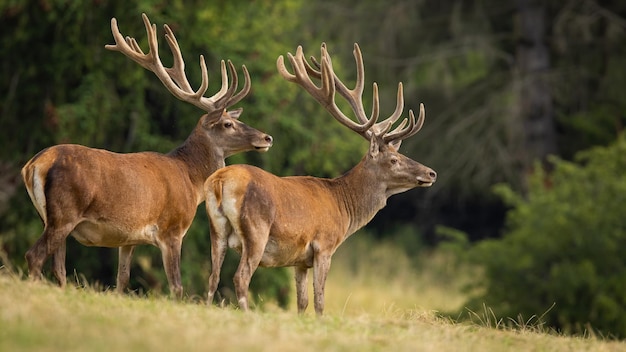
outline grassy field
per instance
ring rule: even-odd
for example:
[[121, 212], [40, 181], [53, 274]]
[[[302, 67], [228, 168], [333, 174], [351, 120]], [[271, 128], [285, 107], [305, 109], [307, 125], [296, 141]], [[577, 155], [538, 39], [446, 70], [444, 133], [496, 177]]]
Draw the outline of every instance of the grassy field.
[[[459, 308], [464, 298], [458, 291], [459, 282], [431, 272], [415, 273], [407, 259], [390, 247], [383, 246], [368, 252], [367, 265], [357, 265], [360, 246], [357, 242], [339, 252], [333, 264], [326, 292], [327, 300], [325, 317], [315, 318], [311, 304], [306, 315], [296, 315], [295, 303], [285, 312], [268, 303], [247, 314], [231, 307], [220, 308], [189, 301], [175, 302], [162, 297], [136, 297], [98, 291], [83, 285], [71, 286], [64, 290], [47, 283], [33, 283], [5, 269], [0, 269], [0, 351], [204, 351], [208, 350], [283, 351], [550, 351], [626, 351], [626, 343], [591, 337], [569, 337], [544, 332], [532, 326], [523, 326], [516, 329], [496, 329], [486, 326], [487, 319], [468, 323], [456, 323], [437, 315], [437, 311]], [[446, 265], [439, 257], [428, 258], [435, 269]], [[396, 259], [394, 264], [385, 264], [390, 254]]]
[[230, 308], [220, 308], [185, 302], [175, 302], [162, 298], [139, 298], [74, 288], [62, 290], [47, 284], [33, 283], [4, 274], [0, 278], [0, 351], [202, 351], [206, 350], [289, 351], [520, 351], [625, 351], [626, 344], [590, 338], [565, 337], [528, 331], [503, 331], [470, 324], [457, 324], [437, 317], [432, 311], [391, 307], [375, 312], [338, 314], [333, 310], [319, 320], [311, 314], [299, 316], [293, 311], [266, 310], [246, 313]]

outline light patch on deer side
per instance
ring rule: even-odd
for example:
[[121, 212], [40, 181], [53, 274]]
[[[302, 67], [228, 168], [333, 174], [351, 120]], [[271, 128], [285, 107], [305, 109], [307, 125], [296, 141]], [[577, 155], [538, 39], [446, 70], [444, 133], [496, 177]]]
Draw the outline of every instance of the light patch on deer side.
[[137, 228], [126, 228], [118, 226], [118, 224], [100, 221], [83, 221], [75, 227], [71, 234], [78, 242], [86, 246], [115, 247], [143, 244], [151, 244], [158, 247], [159, 239], [158, 241], [159, 227], [155, 224], [150, 224]]
[[46, 201], [44, 189], [45, 177], [38, 168], [37, 168], [33, 174], [32, 187], [27, 187], [27, 190], [33, 201], [35, 205], [36, 209], [42, 218], [45, 224], [47, 223], [46, 218]]
[[[224, 204], [219, 204], [217, 200], [212, 192], [208, 192], [208, 195], [206, 201], [207, 210], [212, 222], [212, 226], [215, 230], [217, 235], [220, 237], [230, 236], [227, 239], [229, 248], [241, 247], [241, 243], [236, 236], [233, 236], [227, 232], [229, 232], [229, 221], [223, 211], [223, 208], [219, 207]], [[231, 239], [236, 241], [232, 243]]]
[[205, 201], [206, 203], [207, 209], [210, 213], [211, 214], [220, 215], [219, 205], [217, 200], [213, 194], [212, 192], [207, 192], [207, 196]]
[[239, 220], [241, 208], [241, 195], [237, 194], [237, 183], [223, 182], [223, 193], [222, 202], [221, 206], [223, 214], [230, 220], [232, 224], [239, 224]]
[[[206, 202], [207, 211], [212, 222], [212, 226], [215, 230], [218, 237], [226, 239], [228, 247], [236, 250], [240, 252], [241, 248], [241, 240], [236, 233], [241, 233], [239, 223], [237, 219], [238, 210], [237, 201], [233, 195], [232, 188], [227, 187], [228, 183], [225, 182], [218, 185], [213, 184], [213, 187], [224, 187], [220, 192], [212, 192], [208, 186], [205, 191], [207, 195], [205, 202]], [[219, 200], [215, 193], [221, 194]], [[232, 232], [228, 229], [232, 226]]]
[[232, 227], [232, 232], [227, 234], [228, 238], [228, 246], [240, 253], [243, 241], [242, 242], [241, 218], [241, 213], [243, 197], [242, 195], [238, 194], [238, 186], [236, 182], [224, 182], [223, 187], [222, 211], [224, 216], [225, 216]]

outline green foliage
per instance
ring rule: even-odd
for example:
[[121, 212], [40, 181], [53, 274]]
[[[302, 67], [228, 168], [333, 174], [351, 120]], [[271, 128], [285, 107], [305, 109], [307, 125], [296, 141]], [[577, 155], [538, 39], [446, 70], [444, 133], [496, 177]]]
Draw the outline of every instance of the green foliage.
[[569, 159], [578, 151], [597, 145], [607, 145], [613, 141], [626, 124], [626, 102], [623, 98], [623, 86], [626, 81], [626, 68], [623, 64], [626, 48], [623, 44], [626, 34], [623, 23], [626, 10], [626, 4], [619, 2], [606, 3], [605, 14], [589, 22], [586, 11], [592, 10], [581, 1], [561, 9], [555, 19], [553, 43], [555, 60], [554, 65], [559, 68], [551, 74], [555, 104], [558, 108], [556, 112], [561, 134], [559, 141], [560, 151], [563, 157]]
[[508, 215], [508, 231], [503, 238], [483, 241], [471, 249], [470, 259], [485, 269], [484, 292], [473, 299], [469, 304], [474, 309], [485, 303], [499, 315], [513, 317], [539, 315], [555, 305], [543, 318], [547, 324], [568, 332], [580, 332], [589, 327], [621, 337], [626, 336], [626, 317], [622, 313], [626, 308], [626, 257], [622, 254], [626, 244], [626, 219], [623, 215], [626, 203], [626, 139], [623, 135], [610, 147], [598, 147], [578, 154], [577, 163], [569, 162], [556, 158], [551, 159], [554, 170], [549, 174], [538, 166], [529, 181], [527, 198], [516, 194], [508, 186], [500, 185], [495, 189], [512, 207]]
[[[449, 195], [454, 198], [487, 189], [492, 183], [518, 179], [518, 175], [514, 161], [510, 127], [512, 83], [504, 57], [492, 39], [497, 29], [493, 28], [493, 19], [489, 17], [489, 4], [482, 2], [470, 4], [455, 1], [429, 2], [388, 1], [384, 2], [351, 0], [334, 3], [323, 1], [309, 4], [314, 16], [330, 19], [322, 25], [311, 25], [325, 37], [335, 61], [350, 62], [353, 52], [344, 43], [358, 42], [363, 52], [366, 76], [380, 84], [381, 118], [389, 115], [395, 106], [395, 93], [398, 81], [404, 83], [405, 117], [408, 109], [417, 110], [421, 102], [425, 103], [426, 117], [424, 126], [418, 135], [405, 141], [402, 146], [403, 152], [440, 172], [436, 186], [439, 197]], [[498, 8], [509, 8], [511, 4], [498, 4]], [[484, 162], [485, 154], [491, 158], [489, 163]]]

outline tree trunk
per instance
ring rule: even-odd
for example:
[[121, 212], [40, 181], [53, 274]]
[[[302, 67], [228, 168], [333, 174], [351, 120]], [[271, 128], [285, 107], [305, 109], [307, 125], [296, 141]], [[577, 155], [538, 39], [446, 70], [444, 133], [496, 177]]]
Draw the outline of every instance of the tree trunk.
[[548, 79], [548, 75], [550, 68], [550, 56], [546, 41], [546, 5], [539, 0], [517, 0], [517, 9], [516, 33], [517, 39], [516, 52], [519, 112], [519, 119], [522, 129], [521, 144], [522, 148], [521, 159], [522, 167], [528, 171], [532, 168], [533, 161], [538, 159], [544, 161], [549, 154], [557, 153], [553, 105], [551, 88]]

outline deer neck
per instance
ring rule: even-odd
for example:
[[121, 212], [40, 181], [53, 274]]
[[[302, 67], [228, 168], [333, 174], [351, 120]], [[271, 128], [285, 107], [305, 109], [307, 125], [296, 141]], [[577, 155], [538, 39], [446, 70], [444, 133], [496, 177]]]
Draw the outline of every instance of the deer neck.
[[182, 163], [185, 167], [191, 181], [196, 189], [198, 194], [202, 194], [203, 185], [206, 179], [216, 170], [225, 166], [225, 158], [224, 151], [212, 141], [204, 136], [199, 135], [195, 130], [187, 139], [184, 143], [169, 153], [168, 155]]
[[349, 228], [346, 234], [346, 237], [350, 235], [367, 224], [386, 203], [387, 198], [385, 185], [379, 182], [377, 176], [363, 166], [363, 160], [358, 165], [342, 176], [335, 179], [338, 190], [337, 192], [339, 200], [349, 217]]

